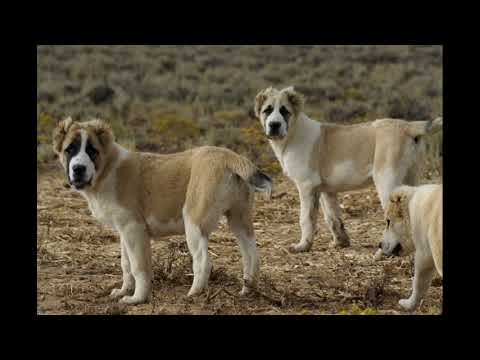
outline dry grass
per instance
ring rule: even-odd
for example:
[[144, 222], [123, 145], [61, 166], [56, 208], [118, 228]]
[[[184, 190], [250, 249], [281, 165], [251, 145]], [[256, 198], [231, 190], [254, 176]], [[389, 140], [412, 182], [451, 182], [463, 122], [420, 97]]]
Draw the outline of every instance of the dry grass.
[[[286, 249], [301, 238], [298, 222], [299, 203], [296, 189], [280, 173], [280, 168], [253, 114], [252, 104], [255, 94], [264, 87], [293, 85], [307, 97], [306, 112], [317, 120], [353, 123], [391, 116], [414, 120], [437, 117], [442, 111], [442, 48], [437, 46], [38, 46], [37, 131], [38, 197], [37, 206], [38, 226], [37, 231], [38, 301], [40, 309], [50, 314], [399, 314], [398, 299], [410, 294], [413, 259], [392, 259], [374, 262], [373, 257], [383, 226], [380, 205], [373, 187], [340, 195], [345, 212], [346, 227], [351, 236], [353, 247], [342, 250], [328, 249], [330, 236], [322, 217], [312, 252], [292, 256]], [[191, 261], [182, 236], [154, 242], [154, 297], [152, 303], [133, 307], [120, 306], [108, 298], [111, 289], [121, 283], [120, 254], [117, 234], [101, 226], [89, 214], [85, 199], [63, 185], [63, 171], [56, 162], [51, 146], [51, 133], [57, 121], [69, 114], [77, 120], [96, 115], [110, 122], [120, 143], [132, 149], [168, 153], [207, 144], [227, 147], [248, 157], [271, 175], [278, 174], [275, 198], [270, 203], [259, 197], [256, 202], [255, 226], [262, 263], [259, 292], [243, 298], [238, 296], [241, 286], [241, 257], [234, 238], [223, 222], [211, 238], [210, 245], [214, 268], [208, 292], [195, 299], [185, 298], [192, 281]], [[418, 314], [440, 314], [442, 306], [442, 287], [437, 283], [430, 290]], [[429, 163], [425, 175], [429, 181], [441, 175], [441, 162], [437, 157], [442, 141], [441, 135], [431, 139]]]
[[[62, 172], [58, 169], [40, 174], [38, 181], [37, 299], [40, 309], [47, 314], [404, 314], [397, 305], [398, 299], [410, 295], [412, 271], [412, 258], [394, 258], [376, 262], [372, 259], [383, 229], [383, 218], [380, 205], [373, 187], [359, 191], [348, 192], [341, 195], [346, 227], [352, 238], [352, 248], [337, 250], [328, 248], [330, 236], [322, 217], [319, 221], [319, 230], [311, 252], [293, 255], [286, 250], [289, 245], [300, 240], [300, 231], [298, 223], [299, 201], [295, 187], [281, 175], [277, 180], [278, 184], [274, 198], [270, 201], [257, 196], [254, 222], [262, 264], [259, 291], [246, 297], [237, 295], [241, 288], [241, 256], [235, 240], [222, 221], [218, 229], [211, 237], [209, 248], [214, 267], [208, 291], [197, 298], [189, 299], [186, 295], [193, 279], [190, 256], [183, 236], [175, 236], [153, 242], [154, 289], [153, 303], [136, 306], [122, 306], [108, 298], [111, 289], [121, 284], [119, 240], [117, 234], [103, 227], [90, 216], [86, 202], [74, 191], [65, 187]], [[440, 314], [442, 310], [442, 288], [438, 279], [430, 289], [423, 304], [416, 314]]]

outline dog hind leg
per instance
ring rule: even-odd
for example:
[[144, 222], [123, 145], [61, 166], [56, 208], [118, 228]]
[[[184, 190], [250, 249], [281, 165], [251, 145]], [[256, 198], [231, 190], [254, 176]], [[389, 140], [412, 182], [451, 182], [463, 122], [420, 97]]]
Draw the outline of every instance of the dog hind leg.
[[341, 217], [341, 209], [338, 203], [337, 195], [332, 193], [328, 193], [322, 192], [320, 198], [320, 200], [325, 220], [333, 236], [333, 241], [331, 244], [332, 247], [346, 247], [350, 246], [350, 240]]
[[212, 264], [209, 258], [208, 249], [208, 235], [202, 233], [199, 224], [194, 223], [190, 218], [187, 211], [184, 208], [183, 214], [187, 244], [192, 257], [194, 279], [191, 287], [187, 295], [188, 296], [192, 296], [200, 294], [208, 285], [208, 281], [212, 268]]
[[243, 278], [244, 282], [240, 294], [244, 295], [251, 291], [250, 290], [256, 286], [260, 264], [256, 246], [256, 242], [251, 215], [251, 209], [252, 203], [250, 202], [248, 206], [237, 206], [227, 212], [227, 217], [230, 229], [236, 237], [241, 251], [243, 263]]

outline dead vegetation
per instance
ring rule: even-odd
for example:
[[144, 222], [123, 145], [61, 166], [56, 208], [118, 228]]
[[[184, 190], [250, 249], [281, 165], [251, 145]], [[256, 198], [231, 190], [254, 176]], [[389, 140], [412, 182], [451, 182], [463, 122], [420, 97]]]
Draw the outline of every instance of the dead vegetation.
[[[413, 273], [411, 258], [393, 258], [375, 262], [373, 258], [383, 227], [383, 217], [374, 187], [341, 195], [347, 228], [352, 238], [352, 247], [338, 250], [329, 248], [330, 235], [322, 218], [319, 219], [319, 230], [311, 252], [294, 255], [287, 251], [288, 246], [300, 238], [298, 221], [299, 203], [295, 187], [282, 176], [278, 176], [276, 193], [271, 202], [257, 196], [254, 222], [262, 266], [258, 290], [247, 296], [240, 298], [241, 280], [241, 257], [235, 240], [222, 221], [218, 230], [211, 236], [209, 248], [214, 267], [207, 292], [194, 299], [185, 297], [193, 279], [190, 256], [183, 235], [153, 241], [154, 287], [152, 303], [136, 306], [123, 306], [108, 298], [111, 289], [121, 284], [119, 240], [117, 234], [100, 225], [89, 213], [86, 202], [72, 190], [65, 187], [62, 172], [58, 169], [40, 174], [38, 184], [37, 298], [40, 310], [48, 314], [404, 314], [397, 305], [399, 299], [409, 295]], [[441, 280], [435, 280], [417, 314], [440, 314], [442, 310], [442, 293]]]
[[[307, 97], [306, 112], [317, 120], [353, 123], [391, 116], [418, 120], [442, 115], [442, 48], [438, 46], [227, 46], [38, 46], [37, 133], [37, 298], [40, 311], [49, 314], [400, 314], [398, 300], [409, 295], [412, 274], [412, 258], [372, 261], [383, 227], [383, 216], [378, 198], [373, 187], [340, 195], [347, 230], [351, 235], [352, 247], [341, 250], [329, 249], [330, 235], [321, 215], [319, 218], [319, 230], [311, 252], [292, 256], [286, 249], [300, 238], [298, 195], [293, 185], [281, 175], [281, 170], [252, 112], [253, 99], [258, 90], [270, 86], [282, 87], [292, 84]], [[223, 221], [210, 240], [210, 252], [214, 266], [207, 292], [194, 299], [185, 297], [193, 279], [191, 261], [183, 235], [153, 242], [154, 290], [152, 303], [130, 308], [109, 300], [110, 289], [121, 284], [120, 253], [118, 235], [102, 226], [90, 215], [85, 199], [64, 185], [64, 172], [56, 162], [51, 146], [51, 133], [58, 120], [67, 115], [80, 119], [97, 115], [110, 123], [119, 142], [131, 149], [167, 153], [207, 144], [227, 147], [246, 156], [275, 178], [276, 190], [271, 202], [257, 196], [254, 222], [262, 264], [258, 291], [240, 298], [242, 268], [239, 248]], [[432, 181], [441, 175], [441, 135], [430, 140], [426, 181]], [[442, 283], [437, 278], [417, 314], [439, 314], [442, 310]]]

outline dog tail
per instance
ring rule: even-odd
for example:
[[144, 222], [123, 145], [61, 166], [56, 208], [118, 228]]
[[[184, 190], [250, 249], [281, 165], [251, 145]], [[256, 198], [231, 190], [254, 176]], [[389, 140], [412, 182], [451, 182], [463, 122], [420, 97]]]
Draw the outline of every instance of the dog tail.
[[255, 191], [260, 192], [265, 192], [270, 200], [273, 188], [273, 181], [268, 175], [261, 171], [248, 159], [231, 151], [227, 151], [227, 155], [229, 159], [226, 163], [229, 170], [237, 175], [253, 187]]
[[255, 191], [260, 192], [265, 192], [268, 198], [271, 199], [272, 192], [273, 188], [273, 182], [271, 178], [269, 176], [257, 169], [255, 173], [249, 179], [249, 183], [254, 186]]

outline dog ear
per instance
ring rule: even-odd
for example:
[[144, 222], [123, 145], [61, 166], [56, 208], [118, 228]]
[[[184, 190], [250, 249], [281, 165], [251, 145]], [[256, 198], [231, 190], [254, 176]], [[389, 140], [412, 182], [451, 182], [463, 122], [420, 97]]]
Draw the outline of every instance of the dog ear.
[[428, 122], [427, 127], [427, 132], [432, 134], [442, 130], [443, 126], [443, 118], [441, 117], [437, 117], [437, 118]]
[[104, 148], [108, 148], [114, 141], [114, 135], [112, 130], [109, 124], [104, 121], [100, 120], [94, 120], [93, 126], [94, 128], [94, 132], [98, 139], [100, 143]]
[[441, 117], [436, 118], [436, 119], [428, 121], [414, 121], [409, 123], [408, 130], [409, 135], [414, 138], [415, 142], [418, 142], [418, 139], [428, 134], [433, 134], [437, 132], [442, 130], [443, 124], [443, 118]]
[[55, 153], [59, 154], [61, 152], [61, 148], [65, 137], [72, 124], [74, 123], [71, 117], [69, 117], [59, 122], [53, 132], [53, 146]]
[[295, 91], [294, 87], [292, 86], [291, 86], [283, 90], [285, 94], [286, 93], [288, 100], [292, 106], [295, 113], [297, 116], [303, 109], [304, 103], [304, 99], [303, 95]]
[[263, 90], [258, 93], [255, 98], [254, 111], [257, 118], [260, 118], [260, 114], [262, 105], [263, 105], [267, 98], [269, 93], [273, 90], [272, 87], [270, 87], [268, 88]]
[[403, 187], [402, 190], [398, 190], [393, 192], [390, 197], [390, 213], [396, 217], [401, 218], [405, 217], [405, 211], [408, 211], [408, 203], [412, 193], [411, 188]]

